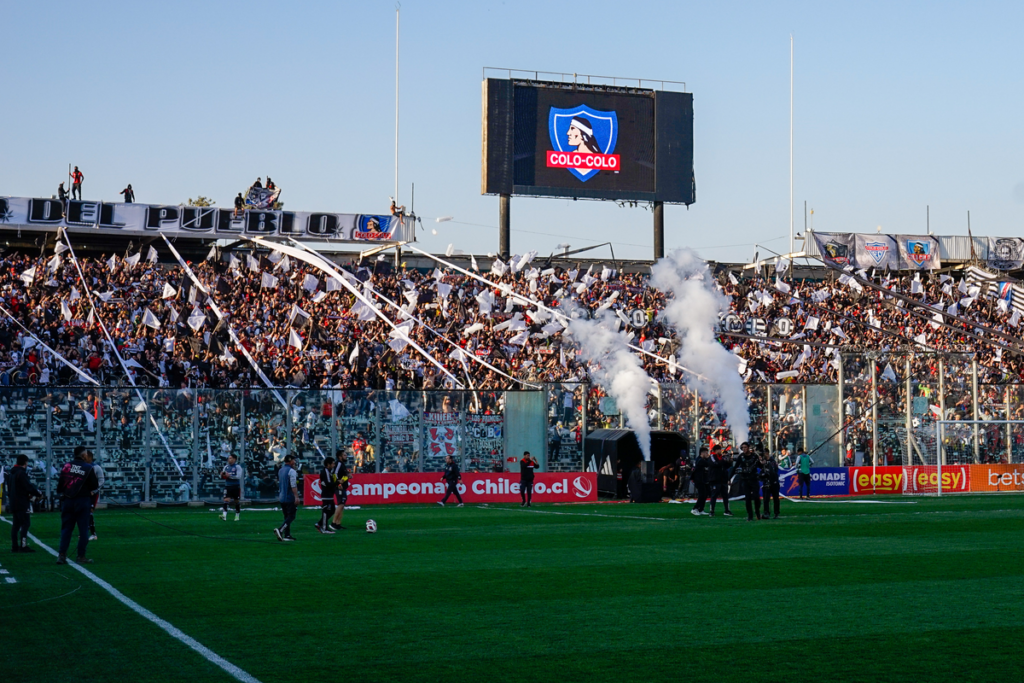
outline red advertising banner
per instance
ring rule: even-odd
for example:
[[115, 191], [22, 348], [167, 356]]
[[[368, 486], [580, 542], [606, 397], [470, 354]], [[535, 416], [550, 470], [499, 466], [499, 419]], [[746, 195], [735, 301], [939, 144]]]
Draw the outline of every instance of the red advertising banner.
[[[875, 468], [865, 467], [850, 467], [850, 495], [865, 495], [915, 493], [935, 493], [938, 489], [938, 468], [934, 466], [883, 466]], [[948, 465], [942, 467], [942, 491], [946, 493], [967, 492], [971, 490], [972, 470], [976, 466], [967, 465]]]
[[[407, 503], [437, 503], [444, 495], [447, 486], [441, 480], [441, 472], [429, 473], [354, 474], [348, 490], [348, 505], [360, 505]], [[597, 502], [597, 477], [596, 473], [536, 473], [532, 499], [539, 503], [564, 502]], [[458, 486], [465, 503], [505, 503], [520, 502], [518, 476], [499, 473], [466, 473]], [[304, 506], [319, 505], [321, 501], [318, 476], [307, 474], [304, 478]]]
[[993, 465], [970, 465], [971, 476], [970, 491], [979, 492], [1024, 491], [1024, 464], [995, 464]]
[[850, 495], [866, 495], [903, 493], [906, 477], [903, 467], [895, 466], [883, 466], [874, 468], [870, 467], [855, 467], [851, 468], [849, 491]]

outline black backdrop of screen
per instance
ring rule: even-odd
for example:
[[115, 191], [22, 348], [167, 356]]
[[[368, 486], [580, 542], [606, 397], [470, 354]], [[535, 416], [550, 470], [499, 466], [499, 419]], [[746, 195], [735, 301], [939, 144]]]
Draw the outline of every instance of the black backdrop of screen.
[[[693, 121], [692, 94], [686, 93], [633, 89], [614, 89], [493, 79], [484, 80], [483, 162], [482, 194], [494, 194], [648, 201], [689, 204], [694, 202], [693, 163]], [[571, 110], [581, 105], [602, 112], [615, 112], [617, 119], [617, 139], [612, 153], [620, 156], [619, 172], [600, 170], [583, 181], [566, 168], [548, 168], [546, 152], [556, 149], [549, 126], [551, 108]]]

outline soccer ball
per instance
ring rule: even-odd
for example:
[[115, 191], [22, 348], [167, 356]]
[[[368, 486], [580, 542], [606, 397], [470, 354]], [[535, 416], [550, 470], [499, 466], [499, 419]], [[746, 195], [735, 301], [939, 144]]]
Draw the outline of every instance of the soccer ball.
[[377, 525], [375, 521], [371, 519], [366, 521], [366, 529], [367, 533], [377, 533]]

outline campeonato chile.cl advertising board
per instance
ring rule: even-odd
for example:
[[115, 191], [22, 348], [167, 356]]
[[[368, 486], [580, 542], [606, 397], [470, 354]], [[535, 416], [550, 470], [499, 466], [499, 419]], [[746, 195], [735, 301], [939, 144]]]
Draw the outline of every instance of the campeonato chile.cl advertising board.
[[[422, 473], [355, 474], [349, 484], [347, 505], [361, 505], [404, 503], [436, 503], [445, 495], [446, 487], [439, 472]], [[574, 472], [570, 473], [537, 473], [535, 477], [532, 500], [539, 503], [597, 502], [597, 473]], [[466, 503], [517, 503], [521, 501], [518, 475], [505, 473], [465, 473], [459, 485], [459, 491]], [[318, 475], [305, 474], [303, 505], [319, 505], [321, 501]], [[453, 495], [449, 500], [456, 503]]]

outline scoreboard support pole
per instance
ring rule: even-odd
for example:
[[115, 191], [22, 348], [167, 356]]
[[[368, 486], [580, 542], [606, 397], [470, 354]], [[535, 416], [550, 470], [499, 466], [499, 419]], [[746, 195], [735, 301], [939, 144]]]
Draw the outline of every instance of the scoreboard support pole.
[[510, 243], [510, 206], [511, 194], [500, 194], [499, 217], [499, 255], [501, 259], [508, 260], [511, 254]]
[[664, 257], [664, 213], [663, 202], [656, 200], [653, 204], [653, 252], [653, 259], [657, 260]]

